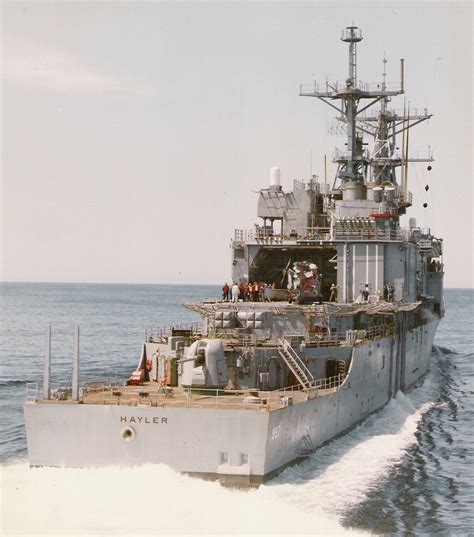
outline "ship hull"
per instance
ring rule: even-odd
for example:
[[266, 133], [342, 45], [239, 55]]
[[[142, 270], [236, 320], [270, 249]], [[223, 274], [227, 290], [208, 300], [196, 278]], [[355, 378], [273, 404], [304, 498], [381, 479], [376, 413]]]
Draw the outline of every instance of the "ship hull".
[[[351, 365], [343, 384], [334, 392], [269, 412], [260, 410], [211, 408], [133, 407], [118, 405], [88, 405], [57, 401], [26, 402], [24, 406], [29, 458], [31, 466], [97, 467], [104, 466], [128, 466], [148, 464], [166, 464], [178, 471], [215, 477], [234, 476], [249, 482], [260, 482], [273, 476], [286, 466], [300, 459], [321, 445], [348, 431], [371, 414], [382, 409], [399, 390], [409, 391], [425, 376], [429, 368], [432, 345], [439, 319], [435, 316], [432, 320], [405, 333], [405, 338], [386, 337], [353, 347]], [[133, 438], [124, 442], [123, 433], [125, 427], [133, 430]]]

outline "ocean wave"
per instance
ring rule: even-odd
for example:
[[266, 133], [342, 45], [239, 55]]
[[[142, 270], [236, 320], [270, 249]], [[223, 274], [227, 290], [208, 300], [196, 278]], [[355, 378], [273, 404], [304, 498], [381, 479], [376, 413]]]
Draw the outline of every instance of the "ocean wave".
[[452, 349], [439, 345], [433, 345], [433, 353], [437, 355], [443, 355], [458, 354], [457, 350]]
[[25, 386], [26, 382], [27, 382], [31, 381], [27, 379], [9, 379], [5, 380], [0, 380], [0, 388], [3, 387], [8, 387]]

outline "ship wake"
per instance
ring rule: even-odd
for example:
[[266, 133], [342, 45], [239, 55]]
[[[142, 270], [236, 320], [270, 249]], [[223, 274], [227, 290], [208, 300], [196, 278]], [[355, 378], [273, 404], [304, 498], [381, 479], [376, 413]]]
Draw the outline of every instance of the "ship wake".
[[304, 512], [318, 510], [326, 514], [338, 516], [341, 523], [346, 523], [348, 513], [353, 512], [372, 494], [381, 489], [393, 476], [408, 454], [417, 446], [427, 418], [440, 410], [442, 406], [448, 404], [441, 394], [449, 388], [451, 363], [448, 356], [451, 352], [443, 352], [434, 347], [430, 372], [425, 378], [423, 385], [408, 395], [399, 392], [396, 397], [389, 402], [383, 410], [371, 416], [348, 434], [320, 448], [303, 463], [288, 468], [276, 478], [267, 484], [268, 488], [292, 505], [298, 506]]
[[430, 402], [422, 404], [419, 408], [415, 408], [410, 398], [399, 392], [396, 397], [380, 412], [370, 417], [362, 424], [346, 435], [326, 445], [317, 451], [302, 464], [288, 468], [278, 477], [267, 485], [281, 497], [286, 498], [289, 504], [298, 506], [307, 513], [317, 509], [325, 513], [342, 517], [352, 508], [365, 499], [366, 495], [384, 479], [388, 478], [390, 472], [402, 461], [405, 454], [417, 441], [416, 433], [423, 417], [435, 404]]

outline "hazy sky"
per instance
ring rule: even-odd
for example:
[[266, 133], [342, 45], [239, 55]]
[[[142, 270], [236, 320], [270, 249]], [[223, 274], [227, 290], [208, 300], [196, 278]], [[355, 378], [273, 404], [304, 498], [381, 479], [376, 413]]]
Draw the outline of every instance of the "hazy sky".
[[[399, 82], [399, 58], [405, 58], [405, 90], [412, 109], [428, 107], [434, 118], [409, 132], [412, 152], [432, 146], [436, 160], [430, 173], [422, 163], [410, 169], [409, 188], [417, 199], [409, 214], [445, 240], [446, 286], [472, 287], [472, 6], [470, 2], [398, 2], [170, 3], [2, 2], [1, 7], [1, 87], [2, 281], [58, 281], [180, 283], [220, 283], [230, 277], [230, 241], [234, 228], [250, 228], [256, 220], [257, 190], [268, 185], [270, 166], [281, 166], [283, 186], [290, 189], [293, 179], [309, 179], [312, 152], [313, 172], [323, 176], [323, 155], [332, 156], [335, 146], [343, 146], [344, 138], [328, 134], [333, 121], [333, 110], [314, 99], [298, 97], [300, 83], [347, 78], [347, 45], [339, 40], [341, 28], [354, 23], [362, 28], [364, 39], [358, 48], [359, 78], [371, 82], [381, 80], [383, 53], [388, 58], [388, 81]], [[402, 108], [402, 97], [392, 107]]]

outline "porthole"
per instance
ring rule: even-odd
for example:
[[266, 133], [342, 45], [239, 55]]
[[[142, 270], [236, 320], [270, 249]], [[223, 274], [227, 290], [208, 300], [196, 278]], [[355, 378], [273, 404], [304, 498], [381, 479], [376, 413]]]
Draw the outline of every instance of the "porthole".
[[128, 442], [132, 441], [134, 440], [136, 436], [136, 432], [133, 428], [129, 426], [126, 426], [121, 429], [121, 436], [123, 441]]

